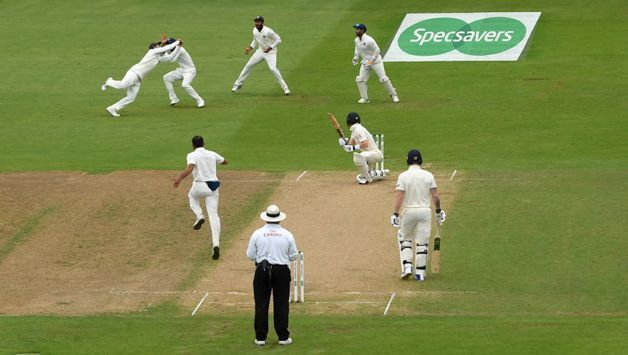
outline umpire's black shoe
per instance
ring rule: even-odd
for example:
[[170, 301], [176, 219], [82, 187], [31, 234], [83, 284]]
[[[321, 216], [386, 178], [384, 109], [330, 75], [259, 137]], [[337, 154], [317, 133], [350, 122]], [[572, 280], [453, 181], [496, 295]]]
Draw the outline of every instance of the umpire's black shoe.
[[220, 256], [220, 248], [217, 246], [216, 245], [213, 249], [213, 253], [212, 258], [214, 260], [218, 260]]

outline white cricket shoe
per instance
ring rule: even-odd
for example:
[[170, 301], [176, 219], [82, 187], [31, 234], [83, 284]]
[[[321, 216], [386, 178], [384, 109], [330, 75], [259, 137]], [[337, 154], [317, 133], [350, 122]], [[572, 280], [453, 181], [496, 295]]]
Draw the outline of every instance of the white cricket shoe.
[[198, 218], [193, 225], [193, 229], [195, 230], [199, 230], [204, 223], [205, 221], [204, 217], [200, 217], [202, 218]]
[[116, 109], [111, 106], [107, 107], [106, 109], [112, 117], [120, 117], [120, 115], [117, 111]]
[[405, 265], [403, 271], [401, 275], [401, 279], [405, 280], [409, 278], [413, 274], [412, 265]]
[[363, 185], [367, 184], [368, 182], [368, 180], [364, 177], [362, 175], [358, 175], [357, 174], [356, 179], [358, 183], [358, 184]]
[[397, 95], [392, 95], [392, 99], [393, 103], [399, 103], [400, 100], [399, 99]]
[[197, 108], [201, 108], [205, 107], [205, 103], [204, 100], [201, 99], [201, 100], [197, 102]]
[[371, 102], [367, 99], [362, 98], [358, 100], [358, 103], [361, 104], [369, 103]]
[[267, 343], [266, 342], [265, 340], [257, 340], [256, 338], [255, 343], [255, 345], [259, 346], [263, 346]]
[[232, 88], [232, 93], [236, 93], [238, 91], [242, 88], [242, 85], [234, 85]]
[[170, 102], [170, 106], [174, 106], [178, 104], [181, 101], [177, 98], [173, 99]]
[[284, 340], [279, 340], [279, 345], [288, 345], [292, 344], [293, 340], [289, 337], [288, 339]]
[[284, 92], [285, 96], [289, 96], [291, 94], [290, 90], [286, 87], [284, 90]]

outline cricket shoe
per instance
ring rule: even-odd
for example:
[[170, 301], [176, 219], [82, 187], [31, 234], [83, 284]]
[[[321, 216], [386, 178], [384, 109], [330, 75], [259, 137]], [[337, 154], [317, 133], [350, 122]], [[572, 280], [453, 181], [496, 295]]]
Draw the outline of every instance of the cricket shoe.
[[415, 274], [415, 280], [418, 281], [425, 281], [426, 277], [426, 275], [422, 273], [419, 273]]
[[198, 218], [193, 225], [193, 229], [195, 230], [199, 230], [204, 223], [205, 221], [204, 217], [200, 217], [202, 218]]
[[111, 106], [110, 106], [106, 108], [107, 112], [109, 112], [110, 115], [114, 117], [120, 117], [120, 115], [117, 111], [116, 109]]
[[212, 258], [214, 260], [218, 260], [220, 257], [220, 248], [217, 246], [216, 245], [213, 249], [213, 253]]
[[284, 90], [284, 92], [285, 96], [289, 96], [291, 94], [290, 90], [286, 87]]
[[201, 100], [197, 102], [197, 108], [201, 108], [205, 107], [205, 103], [204, 100]]
[[411, 276], [413, 275], [412, 265], [405, 265], [404, 268], [400, 278], [404, 280], [406, 280]]
[[279, 345], [289, 345], [293, 343], [291, 342], [293, 342], [291, 338], [290, 337], [285, 340], [279, 340]]
[[178, 104], [180, 102], [178, 98], [174, 98], [176, 99], [172, 99], [170, 102], [170, 106], [174, 106]]
[[399, 103], [400, 100], [399, 99], [397, 95], [392, 95], [392, 99], [393, 103]]
[[255, 343], [255, 345], [259, 346], [263, 346], [267, 343], [266, 342], [265, 340], [257, 340], [256, 338]]
[[358, 103], [361, 104], [370, 103], [370, 100], [362, 98], [358, 100]]
[[232, 93], [236, 93], [238, 91], [242, 88], [242, 85], [234, 85], [232, 88]]
[[357, 183], [361, 185], [365, 185], [368, 184], [368, 180], [364, 177], [361, 175], [357, 175], [356, 177]]

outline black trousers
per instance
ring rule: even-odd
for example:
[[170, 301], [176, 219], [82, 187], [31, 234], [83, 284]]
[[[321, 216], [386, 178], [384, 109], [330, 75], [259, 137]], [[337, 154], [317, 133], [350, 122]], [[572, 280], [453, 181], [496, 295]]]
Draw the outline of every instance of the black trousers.
[[277, 334], [279, 340], [287, 340], [290, 334], [288, 330], [289, 316], [289, 307], [291, 276], [289, 267], [286, 265], [269, 265], [265, 268], [260, 264], [256, 269], [253, 282], [255, 305], [255, 315], [254, 326], [257, 340], [266, 340], [268, 332], [268, 316], [270, 300], [272, 291], [273, 300], [274, 322], [274, 328]]

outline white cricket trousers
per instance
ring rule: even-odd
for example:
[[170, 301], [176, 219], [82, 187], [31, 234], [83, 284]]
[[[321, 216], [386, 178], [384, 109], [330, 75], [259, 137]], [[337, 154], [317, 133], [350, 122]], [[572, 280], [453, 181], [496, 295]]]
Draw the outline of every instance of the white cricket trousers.
[[208, 214], [211, 231], [212, 241], [214, 247], [219, 246], [221, 226], [218, 212], [219, 188], [212, 192], [206, 182], [194, 181], [188, 195], [190, 207], [195, 214], [197, 219], [205, 217], [200, 202], [204, 198]]
[[432, 210], [429, 208], [405, 208], [401, 217], [401, 227], [398, 235], [400, 247], [400, 251], [402, 266], [408, 264], [412, 264], [413, 243], [416, 247], [415, 252], [415, 273], [425, 275], [428, 253], [428, 246], [431, 229], [431, 220]]
[[186, 93], [194, 99], [198, 103], [196, 104], [203, 102], [203, 100], [191, 85], [191, 81], [192, 82], [196, 75], [196, 69], [186, 69], [178, 68], [170, 72], [169, 72], [163, 76], [163, 80], [171, 101], [178, 100], [177, 96], [174, 90], [173, 82], [175, 81], [182, 80], [182, 87]]
[[366, 178], [369, 183], [373, 181], [371, 176], [369, 173], [372, 169], [376, 163], [381, 161], [383, 157], [380, 150], [369, 150], [371, 151], [354, 152], [353, 158], [354, 164], [355, 164], [360, 175]]
[[233, 85], [242, 86], [249, 75], [253, 68], [263, 60], [265, 60], [271, 72], [274, 76], [281, 87], [281, 89], [285, 91], [288, 87], [276, 65], [277, 61], [277, 57], [276, 52], [267, 53], [257, 50], [251, 57], [243, 69], [238, 78]]
[[383, 62], [379, 62], [369, 66], [365, 65], [361, 65], [359, 73], [357, 77], [356, 76], [356, 81], [361, 98], [368, 100], [368, 87], [367, 82], [370, 77], [371, 71], [374, 71], [378, 77], [380, 82], [383, 84], [389, 95], [396, 95], [396, 92], [391, 82], [387, 76], [384, 67]]
[[141, 80], [139, 76], [133, 71], [129, 69], [121, 81], [110, 79], [108, 79], [105, 84], [110, 87], [121, 90], [126, 88], [127, 92], [127, 96], [110, 106], [117, 111], [122, 109], [134, 101], [139, 91], [141, 84]]

